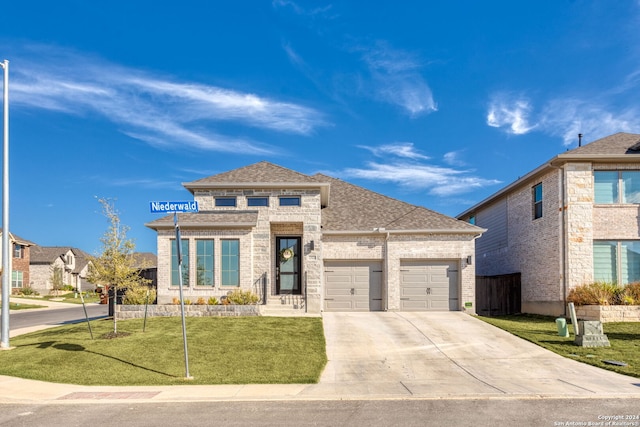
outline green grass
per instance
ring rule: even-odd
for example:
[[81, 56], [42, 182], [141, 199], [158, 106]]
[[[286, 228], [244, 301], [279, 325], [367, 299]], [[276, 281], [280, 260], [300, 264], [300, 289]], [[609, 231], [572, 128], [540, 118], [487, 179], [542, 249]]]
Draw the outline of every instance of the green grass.
[[[489, 317], [478, 317], [482, 320], [558, 354], [565, 357], [570, 358], [605, 369], [640, 378], [640, 323], [627, 322], [623, 323], [604, 323], [603, 327], [612, 347], [599, 347], [587, 348], [574, 345], [573, 325], [569, 325], [570, 338], [559, 337], [554, 317], [527, 315], [513, 315], [511, 316]], [[603, 360], [611, 360], [625, 362], [629, 366], [623, 367], [603, 363]]]
[[[65, 292], [58, 295], [32, 296], [34, 295], [16, 295], [17, 297], [26, 299], [41, 300], [53, 300], [59, 302], [72, 303], [81, 304], [82, 302], [80, 297], [77, 293], [73, 292]], [[94, 303], [100, 301], [99, 293], [91, 292], [87, 292], [83, 294], [85, 303]]]
[[[10, 301], [10, 310], [34, 309], [37, 308], [43, 308], [46, 306], [32, 304], [12, 303]], [[0, 309], [2, 307], [1, 303], [0, 305]]]
[[195, 379], [186, 382], [181, 321], [179, 317], [147, 318], [146, 332], [142, 332], [143, 320], [118, 321], [118, 334], [127, 333], [131, 335], [108, 339], [103, 337], [113, 331], [113, 321], [109, 319], [91, 322], [95, 339], [91, 340], [86, 323], [65, 326], [19, 336], [10, 341], [13, 350], [0, 352], [0, 375], [5, 375], [51, 382], [90, 385], [159, 385], [190, 384], [316, 383], [327, 361], [321, 318], [230, 317], [186, 318], [190, 375]]

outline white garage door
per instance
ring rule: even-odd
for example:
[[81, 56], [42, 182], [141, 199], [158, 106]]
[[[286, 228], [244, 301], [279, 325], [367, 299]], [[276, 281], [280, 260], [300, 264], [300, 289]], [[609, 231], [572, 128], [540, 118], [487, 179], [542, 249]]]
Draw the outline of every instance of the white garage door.
[[382, 310], [382, 266], [380, 261], [325, 261], [325, 280], [324, 305], [326, 311], [375, 311]]
[[404, 311], [447, 311], [459, 309], [458, 292], [458, 263], [454, 261], [402, 261], [400, 272], [400, 309]]

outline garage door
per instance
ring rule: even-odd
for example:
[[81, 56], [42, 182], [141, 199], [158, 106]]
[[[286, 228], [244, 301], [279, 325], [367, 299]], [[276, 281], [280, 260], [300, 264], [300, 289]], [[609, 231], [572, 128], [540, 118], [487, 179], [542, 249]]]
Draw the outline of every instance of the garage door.
[[400, 309], [404, 311], [446, 311], [459, 309], [458, 298], [458, 263], [454, 261], [449, 262], [445, 261], [436, 262], [430, 261], [402, 261], [400, 272]]
[[380, 261], [326, 261], [325, 266], [325, 280], [324, 305], [326, 311], [375, 311], [382, 310], [382, 269]]

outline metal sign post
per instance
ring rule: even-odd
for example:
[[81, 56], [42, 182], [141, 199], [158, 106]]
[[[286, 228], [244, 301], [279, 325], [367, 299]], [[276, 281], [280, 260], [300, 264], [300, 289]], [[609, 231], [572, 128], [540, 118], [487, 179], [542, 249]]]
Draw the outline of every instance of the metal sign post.
[[178, 212], [198, 212], [198, 204], [195, 200], [191, 202], [150, 202], [150, 207], [151, 213], [174, 213], [174, 224], [176, 236], [176, 250], [178, 265], [179, 296], [181, 308], [181, 314], [183, 337], [183, 342], [185, 365], [185, 379], [190, 380], [194, 378], [190, 375], [189, 367], [187, 339], [184, 304], [183, 291], [182, 259], [181, 248], [181, 238], [178, 217]]
[[10, 297], [11, 290], [10, 283], [12, 272], [12, 265], [11, 267], [12, 255], [10, 249], [9, 210], [9, 117], [9, 90], [8, 86], [9, 74], [9, 60], [4, 60], [0, 65], [3, 69], [3, 166], [2, 189], [2, 286], [1, 338], [0, 347], [4, 349], [10, 348], [9, 339], [10, 332], [9, 323]]

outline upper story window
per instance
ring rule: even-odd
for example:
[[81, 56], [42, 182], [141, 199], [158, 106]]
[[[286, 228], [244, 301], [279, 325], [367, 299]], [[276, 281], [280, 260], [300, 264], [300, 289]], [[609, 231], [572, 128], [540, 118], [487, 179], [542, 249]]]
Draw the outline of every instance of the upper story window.
[[542, 187], [542, 183], [539, 183], [532, 188], [533, 212], [533, 220], [543, 217], [543, 208], [542, 204], [543, 198]]
[[16, 258], [20, 258], [20, 259], [24, 257], [24, 246], [16, 243], [13, 247], [13, 257]]
[[269, 198], [267, 197], [248, 197], [247, 200], [247, 206], [252, 207], [265, 207], [269, 206]]
[[594, 171], [594, 199], [596, 204], [636, 203], [640, 203], [640, 171]]
[[301, 204], [300, 196], [284, 196], [279, 198], [279, 202], [280, 206], [300, 206]]
[[216, 197], [215, 200], [215, 206], [218, 207], [236, 207], [236, 197]]
[[470, 216], [468, 220], [468, 223], [472, 225], [475, 225], [476, 223], [476, 219], [475, 214], [474, 216]]

